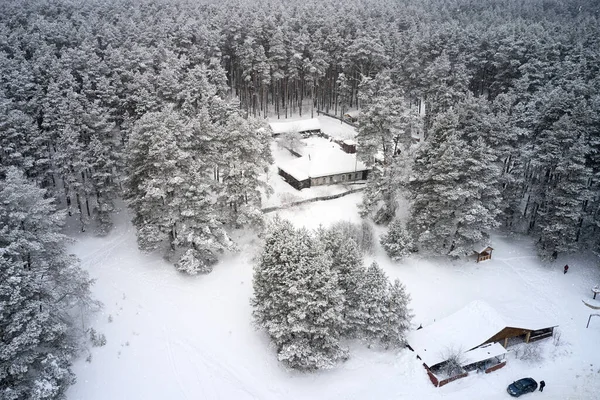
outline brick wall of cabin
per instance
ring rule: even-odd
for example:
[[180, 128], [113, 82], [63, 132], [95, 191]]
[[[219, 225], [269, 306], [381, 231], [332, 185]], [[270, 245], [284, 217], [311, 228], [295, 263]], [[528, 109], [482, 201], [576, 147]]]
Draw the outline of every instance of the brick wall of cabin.
[[489, 373], [497, 370], [500, 369], [506, 365], [506, 361], [504, 361], [500, 363], [486, 369], [485, 372], [485, 373]]

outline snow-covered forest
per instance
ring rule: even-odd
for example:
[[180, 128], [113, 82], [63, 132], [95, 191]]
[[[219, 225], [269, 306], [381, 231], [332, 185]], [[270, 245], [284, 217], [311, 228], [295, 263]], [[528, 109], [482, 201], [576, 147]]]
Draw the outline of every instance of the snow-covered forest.
[[[260, 199], [272, 191], [264, 177], [273, 161], [270, 129], [266, 121], [316, 115], [318, 110], [341, 118], [349, 110], [360, 110], [357, 132], [358, 157], [372, 170], [361, 199], [360, 216], [390, 229], [381, 238], [381, 245], [393, 260], [401, 260], [415, 253], [443, 255], [459, 260], [498, 232], [526, 235], [533, 241], [540, 259], [549, 261], [583, 251], [600, 253], [600, 7], [596, 1], [572, 0], [343, 0], [237, 0], [207, 1], [177, 0], [3, 0], [0, 9], [0, 399], [58, 399], [75, 380], [69, 365], [78, 348], [73, 307], [96, 308], [89, 289], [92, 281], [66, 250], [69, 240], [62, 228], [67, 219], [81, 234], [110, 235], [121, 200], [131, 213], [139, 250], [161, 254], [180, 271], [192, 275], [210, 272], [224, 255], [239, 250], [233, 232], [247, 228], [259, 233], [266, 227]], [[336, 321], [308, 327], [336, 332], [322, 338], [330, 352], [312, 364], [297, 363], [286, 342], [278, 343], [280, 359], [309, 370], [347, 357], [336, 341], [344, 336], [396, 345], [410, 317], [403, 284], [388, 282], [375, 264], [365, 269], [360, 261], [348, 275], [336, 272], [335, 250], [323, 249], [311, 259], [297, 261], [308, 271], [326, 269], [331, 278], [320, 277]], [[372, 331], [348, 328], [348, 313], [359, 313], [366, 300], [335, 296], [349, 278], [368, 283], [369, 273], [388, 297], [399, 311], [380, 318], [398, 318], [395, 325], [372, 322]], [[266, 303], [259, 296], [272, 281], [265, 258], [275, 249], [264, 248], [255, 271], [255, 320], [266, 327]], [[310, 233], [287, 226], [298, 248], [314, 248], [324, 232]], [[277, 236], [276, 228], [260, 238]]]

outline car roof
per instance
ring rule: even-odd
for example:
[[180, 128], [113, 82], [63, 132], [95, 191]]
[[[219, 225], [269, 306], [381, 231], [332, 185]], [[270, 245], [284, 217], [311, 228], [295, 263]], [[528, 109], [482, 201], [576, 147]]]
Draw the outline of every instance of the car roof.
[[527, 377], [528, 378], [524, 378], [517, 380], [520, 382], [525, 382], [532, 383], [536, 384], [537, 383], [533, 378]]

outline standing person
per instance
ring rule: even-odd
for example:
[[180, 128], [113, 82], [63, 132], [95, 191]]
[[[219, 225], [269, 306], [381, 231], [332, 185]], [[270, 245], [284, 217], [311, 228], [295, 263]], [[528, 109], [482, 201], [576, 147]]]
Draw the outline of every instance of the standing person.
[[566, 265], [564, 267], [564, 273], [565, 275], [568, 271], [569, 267], [570, 266]]
[[545, 381], [541, 380], [543, 381], [540, 381], [539, 391], [542, 392], [543, 392], [543, 390], [546, 384], [545, 385]]

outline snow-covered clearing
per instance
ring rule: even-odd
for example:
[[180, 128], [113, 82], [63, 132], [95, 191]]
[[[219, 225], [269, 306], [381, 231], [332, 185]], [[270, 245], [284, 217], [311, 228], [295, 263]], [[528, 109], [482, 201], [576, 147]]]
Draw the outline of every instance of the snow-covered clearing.
[[[592, 320], [589, 330], [584, 328], [590, 311], [580, 300], [590, 297], [592, 284], [600, 281], [600, 271], [591, 261], [568, 259], [571, 269], [567, 275], [562, 274], [562, 260], [552, 265], [541, 265], [530, 243], [520, 240], [494, 237], [494, 260], [478, 264], [471, 262], [452, 263], [442, 259], [413, 259], [401, 264], [392, 263], [378, 250], [374, 257], [393, 278], [398, 277], [405, 283], [413, 298], [414, 323], [425, 325], [460, 308], [473, 299], [482, 299], [490, 303], [545, 310], [555, 317], [560, 327], [562, 345], [555, 347], [551, 339], [540, 342], [544, 357], [542, 362], [523, 362], [510, 356], [507, 367], [488, 375], [475, 374], [438, 389], [433, 387], [413, 352], [370, 350], [352, 343], [351, 359], [334, 370], [310, 374], [287, 371], [279, 365], [265, 335], [252, 327], [249, 300], [251, 293], [252, 259], [258, 243], [246, 236], [240, 253], [225, 259], [208, 276], [186, 277], [156, 255], [141, 255], [136, 248], [135, 236], [127, 213], [122, 211], [114, 231], [106, 238], [82, 237], [72, 248], [95, 280], [94, 295], [104, 303], [104, 309], [92, 317], [91, 326], [107, 336], [107, 346], [90, 349], [93, 361], [87, 363], [84, 356], [74, 364], [79, 381], [68, 393], [69, 399], [298, 399], [505, 399], [505, 385], [525, 375], [548, 382], [544, 395], [547, 399], [594, 399], [600, 389], [600, 320]], [[281, 211], [279, 215], [311, 228], [343, 219], [359, 221], [356, 207], [361, 195], [354, 194], [336, 200], [308, 204], [292, 210]]]
[[[341, 399], [507, 399], [506, 386], [516, 379], [529, 376], [547, 383], [543, 396], [547, 399], [596, 399], [600, 397], [600, 318], [592, 319], [589, 329], [584, 328], [591, 310], [583, 305], [581, 299], [591, 299], [591, 288], [600, 281], [597, 259], [581, 257], [558, 260], [551, 264], [543, 264], [536, 258], [533, 244], [524, 238], [493, 237], [494, 259], [477, 264], [472, 259], [453, 263], [445, 258], [412, 258], [400, 264], [391, 262], [379, 247], [364, 262], [378, 261], [391, 278], [399, 278], [411, 293], [415, 327], [428, 324], [460, 309], [473, 300], [484, 300], [494, 307], [536, 315], [541, 309], [559, 324], [560, 342], [557, 346], [551, 338], [539, 342], [543, 359], [539, 361], [523, 361], [515, 358], [513, 349], [509, 351], [507, 366], [491, 374], [474, 374], [440, 388], [434, 388], [415, 354], [409, 350], [387, 351], [366, 348], [357, 343], [349, 343], [352, 358], [333, 370], [307, 374], [286, 370], [278, 362], [265, 334], [254, 329], [251, 318], [252, 264], [260, 243], [254, 235], [244, 234], [237, 238], [242, 251], [227, 257], [208, 276], [186, 277], [159, 256], [141, 254], [137, 249], [134, 230], [124, 209], [117, 217], [115, 228], [106, 239], [83, 235], [71, 248], [96, 281], [93, 291], [96, 298], [104, 303], [103, 310], [93, 315], [87, 325], [106, 335], [107, 343], [104, 347], [90, 347], [91, 362], [86, 362], [87, 352], [74, 364], [78, 382], [68, 392], [68, 400], [167, 399]], [[314, 228], [341, 220], [359, 222], [358, 208], [362, 194], [356, 193], [335, 200], [305, 204], [273, 213], [291, 220], [299, 226]], [[323, 186], [297, 191], [282, 180], [273, 165], [268, 177], [276, 193], [267, 201], [266, 206], [348, 190], [345, 186]], [[294, 157], [273, 145], [275, 160]], [[335, 128], [331, 118], [319, 117], [324, 127]], [[567, 261], [572, 268], [563, 276], [562, 267]]]

